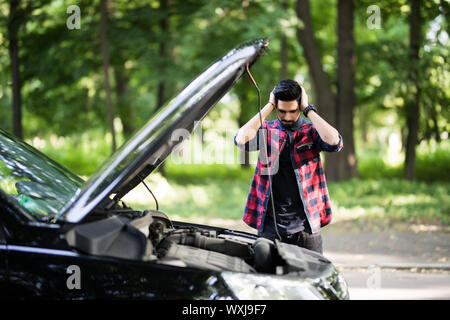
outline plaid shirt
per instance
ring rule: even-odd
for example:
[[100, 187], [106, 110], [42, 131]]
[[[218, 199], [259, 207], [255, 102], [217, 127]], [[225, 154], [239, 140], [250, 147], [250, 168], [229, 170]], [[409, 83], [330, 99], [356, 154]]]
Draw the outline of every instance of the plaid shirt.
[[259, 129], [258, 134], [244, 145], [236, 144], [236, 136], [234, 142], [241, 150], [250, 151], [260, 150], [259, 141], [263, 139], [267, 142], [267, 157], [263, 147], [260, 153], [248, 196], [243, 218], [244, 222], [253, 228], [262, 231], [266, 211], [270, 194], [268, 177], [277, 173], [279, 155], [289, 134], [293, 135], [293, 147], [291, 151], [291, 159], [305, 213], [312, 232], [316, 233], [324, 226], [330, 223], [332, 218], [331, 205], [320, 155], [320, 151], [339, 152], [343, 146], [342, 136], [336, 146], [329, 145], [321, 139], [317, 131], [311, 122], [300, 117], [290, 133], [284, 128], [278, 119], [269, 122], [264, 121], [264, 130]]

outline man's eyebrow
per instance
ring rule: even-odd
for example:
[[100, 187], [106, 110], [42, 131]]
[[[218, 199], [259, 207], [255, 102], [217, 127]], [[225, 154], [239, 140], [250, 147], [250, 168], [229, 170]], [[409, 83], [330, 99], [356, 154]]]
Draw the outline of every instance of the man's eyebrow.
[[298, 111], [298, 108], [297, 108], [293, 110], [285, 110], [278, 108], [279, 111], [284, 112], [294, 112]]

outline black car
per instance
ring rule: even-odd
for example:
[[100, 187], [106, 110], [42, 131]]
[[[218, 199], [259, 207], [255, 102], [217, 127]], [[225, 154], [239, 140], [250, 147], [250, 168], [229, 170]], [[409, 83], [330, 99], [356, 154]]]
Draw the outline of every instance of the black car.
[[229, 90], [264, 51], [268, 44], [266, 40], [255, 40], [237, 47], [209, 67], [118, 150], [86, 181], [74, 174], [29, 145], [0, 129], [0, 295], [8, 297], [38, 297], [54, 299], [95, 299], [99, 298], [154, 299], [348, 299], [348, 292], [346, 282], [330, 261], [320, 254], [288, 244], [257, 237], [251, 234], [216, 227], [171, 221], [167, 215], [157, 210], [136, 211], [120, 199], [140, 183], [164, 161], [181, 140], [173, 139], [173, 130], [181, 128], [192, 132], [194, 127]]

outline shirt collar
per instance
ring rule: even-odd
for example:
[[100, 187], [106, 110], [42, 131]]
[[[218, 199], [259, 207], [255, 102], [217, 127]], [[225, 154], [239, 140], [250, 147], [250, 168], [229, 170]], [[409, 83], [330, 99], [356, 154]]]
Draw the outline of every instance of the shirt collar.
[[281, 121], [277, 118], [278, 125], [281, 130], [286, 131], [293, 131], [300, 130], [302, 125], [303, 121], [301, 116], [300, 115], [298, 119], [291, 128], [287, 128], [282, 125]]

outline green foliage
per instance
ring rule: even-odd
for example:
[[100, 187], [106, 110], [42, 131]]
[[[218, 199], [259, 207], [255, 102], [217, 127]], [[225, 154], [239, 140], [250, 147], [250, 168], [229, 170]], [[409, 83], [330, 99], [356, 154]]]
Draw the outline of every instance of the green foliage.
[[[64, 137], [58, 137], [54, 135], [49, 136], [45, 139], [41, 139], [36, 137], [32, 140], [27, 142], [38, 148], [42, 152], [61, 164], [79, 176], [88, 177], [110, 156], [112, 139], [110, 133], [106, 134], [102, 131], [91, 131], [86, 133]], [[119, 134], [118, 141], [119, 146], [123, 140]]]
[[[295, 0], [273, 1], [173, 0], [165, 10], [161, 0], [114, 0], [107, 27], [110, 45], [113, 102], [123, 127], [122, 135], [126, 136], [146, 122], [157, 109], [159, 84], [164, 83], [166, 101], [182, 89], [204, 69], [228, 50], [249, 39], [265, 37], [270, 39], [270, 53], [262, 57], [251, 69], [260, 88], [262, 103], [266, 101], [270, 91], [280, 79], [281, 61], [281, 37], [285, 36], [288, 46], [288, 76], [302, 81], [310, 96], [310, 103], [315, 101], [302, 48], [295, 32], [304, 25], [295, 15]], [[98, 26], [100, 17], [99, 1], [78, 0], [76, 4], [81, 8], [81, 30], [70, 30], [66, 27], [67, 7], [75, 3], [65, 0], [22, 1], [22, 9], [26, 10], [19, 32], [22, 86], [24, 135], [32, 142], [35, 136], [48, 142], [43, 150], [80, 175], [90, 175], [109, 154], [109, 142], [104, 139], [107, 126]], [[356, 82], [355, 138], [357, 142], [358, 164], [362, 179], [402, 178], [404, 167], [386, 164], [383, 159], [386, 131], [400, 133], [404, 147], [406, 105], [411, 95], [408, 76], [409, 64], [409, 0], [355, 1]], [[450, 6], [447, 1], [427, 0], [422, 2], [422, 45], [420, 51], [420, 102], [419, 142], [437, 143], [450, 131], [448, 102], [450, 98], [449, 27], [448, 19]], [[310, 1], [312, 21], [323, 64], [336, 90], [336, 45], [336, 0]], [[1, 3], [0, 23], [0, 126], [11, 131], [11, 75], [8, 51], [8, 3]], [[418, 181], [449, 181], [449, 148], [441, 147], [424, 152], [418, 147], [416, 168]], [[246, 74], [232, 90], [229, 104], [233, 106], [232, 120], [241, 125], [257, 112], [258, 97]], [[172, 175], [177, 182], [189, 181], [190, 175], [209, 176], [203, 167], [172, 167]], [[368, 7], [374, 4], [381, 8], [381, 29], [367, 28]], [[225, 179], [228, 174], [239, 180], [243, 173], [236, 167], [217, 166], [213, 176]], [[208, 130], [213, 129], [222, 116], [218, 113], [212, 115]], [[50, 136], [65, 138], [63, 145], [51, 145]], [[165, 31], [161, 24], [163, 18], [169, 19]], [[166, 46], [167, 54], [160, 55], [161, 44]]]
[[367, 157], [364, 159], [358, 159], [358, 170], [360, 174], [362, 179], [366, 180], [371, 179], [394, 178], [400, 178], [403, 176], [403, 172], [402, 167], [396, 166], [398, 167], [393, 167], [388, 165], [384, 162], [382, 158], [377, 155], [372, 157]]
[[450, 143], [446, 141], [435, 148], [435, 150], [430, 152], [424, 153], [419, 152], [418, 156], [416, 160], [416, 174], [417, 180], [422, 181], [428, 182], [441, 181], [450, 182]]
[[[443, 143], [430, 149], [422, 148], [423, 152], [418, 153], [417, 176], [421, 181], [411, 182], [401, 180], [403, 167], [390, 167], [373, 151], [358, 158], [359, 168], [363, 178], [349, 181], [329, 184], [329, 189], [336, 221], [344, 220], [379, 219], [386, 221], [402, 221], [420, 223], [435, 223], [447, 225], [450, 221], [450, 182], [446, 173], [449, 169], [449, 144]], [[206, 164], [190, 165], [182, 165], [166, 161], [167, 179], [155, 172], [147, 178], [148, 184], [157, 197], [162, 210], [171, 216], [192, 217], [215, 217], [241, 220], [254, 169], [253, 165], [248, 169], [243, 169], [238, 165]], [[111, 138], [100, 131], [79, 136], [61, 137], [51, 136], [44, 140], [34, 139], [30, 142], [52, 158], [63, 164], [67, 168], [86, 178], [99, 167], [109, 155]], [[153, 200], [142, 185], [131, 192], [138, 194], [128, 203], [138, 209], [154, 208]]]
[[329, 186], [330, 195], [333, 203], [337, 208], [337, 214], [342, 216], [345, 219], [378, 218], [395, 221], [404, 221], [426, 223], [434, 223], [448, 225], [450, 221], [450, 183], [436, 183], [428, 184], [421, 182], [409, 182], [404, 180], [392, 178], [393, 179], [361, 180], [354, 179], [346, 182], [332, 183]]
[[[334, 215], [334, 222], [351, 220], [358, 221], [365, 221], [370, 224], [370, 221], [380, 219], [386, 222], [430, 223], [448, 226], [450, 219], [450, 183], [437, 182], [429, 184], [422, 182], [410, 182], [399, 179], [375, 179], [363, 180], [355, 179], [344, 182], [329, 183], [329, 189]], [[187, 217], [191, 218], [202, 217], [232, 219], [241, 220], [246, 201], [252, 175], [252, 171], [231, 166], [217, 165], [209, 165], [200, 167], [188, 165], [168, 165], [168, 179], [158, 175], [153, 175], [146, 179], [158, 199], [161, 210], [172, 216]], [[153, 208], [154, 204], [152, 199], [144, 188], [138, 189], [134, 198], [137, 202], [129, 202], [133, 207], [141, 209]]]
[[[432, 148], [422, 145], [417, 147], [416, 168], [416, 180], [423, 182], [436, 182], [440, 181], [445, 182], [450, 182], [450, 175], [447, 173], [450, 172], [450, 143], [446, 141]], [[386, 163], [382, 158], [380, 153], [376, 153], [372, 151], [359, 156], [358, 161], [358, 169], [362, 178], [365, 180], [376, 179], [386, 179], [390, 178], [395, 179], [400, 179], [403, 177], [404, 167], [403, 162], [401, 165], [393, 166]]]
[[233, 180], [231, 181], [240, 180], [250, 180], [254, 172], [254, 168], [242, 169], [240, 165], [225, 165], [219, 164], [205, 165], [201, 164], [195, 165], [177, 165], [168, 161], [167, 169], [168, 169], [170, 175], [170, 179], [182, 184], [189, 183], [197, 183], [200, 181], [204, 182], [222, 180], [222, 181]]

